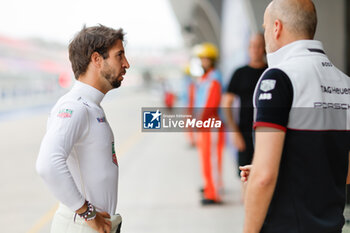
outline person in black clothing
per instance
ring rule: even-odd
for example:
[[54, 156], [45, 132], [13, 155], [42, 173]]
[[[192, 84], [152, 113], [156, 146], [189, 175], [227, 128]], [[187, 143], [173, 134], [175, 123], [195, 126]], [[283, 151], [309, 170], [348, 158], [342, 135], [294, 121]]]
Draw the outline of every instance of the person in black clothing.
[[350, 78], [334, 66], [327, 56], [321, 41], [314, 40], [317, 23], [317, 15], [315, 6], [311, 0], [273, 0], [265, 10], [264, 23], [268, 68], [259, 80], [253, 98], [256, 111], [254, 121], [255, 134], [254, 139], [255, 152], [252, 166], [242, 169], [242, 180], [245, 181], [246, 191], [244, 196], [245, 214], [243, 233], [341, 233], [345, 221], [343, 216], [346, 193], [346, 182], [350, 181], [349, 157], [350, 153], [350, 92]]
[[[261, 34], [257, 34], [251, 37], [249, 48], [249, 54], [250, 60], [249, 64], [236, 70], [233, 75], [223, 99], [223, 105], [226, 118], [226, 122], [230, 130], [233, 130], [233, 144], [238, 151], [238, 165], [241, 166], [251, 164], [254, 151], [252, 134], [253, 118], [253, 95], [255, 87], [260, 77], [267, 67], [265, 60], [265, 47], [264, 36]], [[238, 126], [235, 122], [232, 105], [234, 101], [238, 97], [240, 98], [239, 121]], [[240, 172], [238, 168], [238, 174]]]

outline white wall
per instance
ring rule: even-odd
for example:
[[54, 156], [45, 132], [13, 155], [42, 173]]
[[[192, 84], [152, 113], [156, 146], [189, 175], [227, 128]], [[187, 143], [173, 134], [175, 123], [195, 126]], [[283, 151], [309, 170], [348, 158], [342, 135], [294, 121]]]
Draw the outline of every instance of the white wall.
[[240, 66], [244, 65], [248, 63], [248, 54], [247, 54], [251, 29], [251, 20], [246, 12], [244, 0], [223, 0], [222, 22], [221, 49], [220, 64], [220, 68], [223, 74], [225, 88], [230, 79], [233, 72]]
[[[345, 19], [345, 0], [314, 0], [318, 16], [318, 25], [316, 33], [315, 39], [323, 42], [324, 48], [331, 61], [340, 69], [345, 72], [346, 57], [345, 44], [345, 32], [346, 28]], [[272, 1], [268, 0], [246, 0], [249, 1], [253, 9], [257, 25], [260, 30], [262, 30], [263, 16], [266, 6]]]

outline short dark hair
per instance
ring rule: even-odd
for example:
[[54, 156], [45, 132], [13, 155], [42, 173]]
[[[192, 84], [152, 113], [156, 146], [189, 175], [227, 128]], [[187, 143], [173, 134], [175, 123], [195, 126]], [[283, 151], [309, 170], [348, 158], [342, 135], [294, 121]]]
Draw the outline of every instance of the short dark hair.
[[91, 56], [94, 52], [98, 52], [104, 59], [108, 59], [108, 52], [111, 47], [119, 40], [124, 40], [124, 33], [122, 28], [118, 29], [118, 30], [104, 26], [100, 24], [98, 26], [88, 27], [84, 26], [81, 31], [77, 33], [73, 40], [69, 43], [69, 57], [76, 80], [79, 76], [85, 73], [90, 62]]

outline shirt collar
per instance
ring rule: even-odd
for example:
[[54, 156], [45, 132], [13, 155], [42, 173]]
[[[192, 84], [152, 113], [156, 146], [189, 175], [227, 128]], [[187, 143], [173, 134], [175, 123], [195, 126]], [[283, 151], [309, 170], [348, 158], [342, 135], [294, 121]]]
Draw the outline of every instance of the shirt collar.
[[207, 72], [204, 73], [201, 79], [203, 81], [205, 80], [210, 76], [208, 75], [214, 71], [214, 68], [210, 68]]
[[272, 53], [267, 54], [267, 59], [269, 68], [270, 67], [274, 67], [287, 60], [292, 57], [309, 54], [312, 52], [324, 53], [323, 46], [321, 42], [320, 41], [312, 40], [298, 40], [287, 45]]
[[101, 102], [105, 95], [102, 92], [95, 88], [87, 84], [77, 80], [76, 81], [72, 89], [72, 91], [78, 93], [79, 95], [80, 96], [87, 100], [88, 100], [98, 105], [100, 105]]

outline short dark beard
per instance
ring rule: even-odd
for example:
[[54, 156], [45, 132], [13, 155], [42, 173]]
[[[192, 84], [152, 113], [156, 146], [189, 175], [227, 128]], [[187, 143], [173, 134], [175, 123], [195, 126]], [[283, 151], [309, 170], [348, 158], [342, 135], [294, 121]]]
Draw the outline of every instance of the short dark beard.
[[117, 81], [117, 80], [114, 82], [110, 84], [114, 87], [112, 88], [119, 88], [121, 85], [121, 81]]
[[117, 80], [117, 79], [113, 81], [112, 80], [109, 76], [109, 80], [106, 76], [107, 81], [109, 81], [109, 82], [113, 88], [119, 88], [121, 85], [121, 81]]
[[117, 88], [120, 87], [121, 83], [122, 85], [122, 81], [117, 80], [119, 79], [114, 79], [113, 81], [113, 77], [112, 79], [111, 74], [103, 74], [102, 72], [103, 77], [110, 83], [113, 88]]
[[103, 71], [101, 71], [101, 76], [103, 77], [110, 83], [113, 88], [117, 88], [121, 86], [121, 81], [117, 80], [119, 79], [114, 79], [113, 81], [113, 78], [111, 74], [107, 72]]

